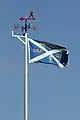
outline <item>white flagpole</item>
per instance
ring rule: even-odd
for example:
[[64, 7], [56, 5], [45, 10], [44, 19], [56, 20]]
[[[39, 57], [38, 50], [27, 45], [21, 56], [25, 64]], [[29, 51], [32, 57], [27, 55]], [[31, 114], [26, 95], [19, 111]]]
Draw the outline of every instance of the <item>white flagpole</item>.
[[[14, 35], [12, 30], [12, 36], [18, 38], [24, 45], [24, 120], [28, 120], [28, 57], [27, 59], [28, 53], [28, 42], [27, 29], [31, 29], [27, 27], [30, 27], [28, 26], [29, 24], [27, 26], [27, 20], [31, 20], [35, 20], [35, 18], [33, 18], [33, 12], [30, 12], [30, 16], [32, 16], [32, 18], [30, 19], [29, 17], [29, 19], [25, 17], [26, 18], [22, 17], [21, 16], [20, 20], [25, 20], [25, 24], [24, 28], [23, 27], [21, 28], [23, 32], [23, 29], [25, 29], [24, 30], [25, 34], [24, 32], [25, 36], [24, 35], [22, 36], [18, 35]], [[25, 38], [25, 42], [23, 39], [21, 38]]]
[[24, 120], [28, 120], [28, 68], [27, 55], [28, 49], [27, 51], [28, 42], [27, 35], [27, 31], [25, 34], [25, 47], [24, 51], [25, 55], [24, 57], [25, 61], [24, 66], [25, 64], [24, 68], [25, 66], [25, 74], [24, 79], [25, 77], [24, 82]]
[[[25, 36], [14, 35], [12, 30], [12, 36], [18, 38], [24, 44], [24, 120], [28, 120], [28, 61], [27, 61], [27, 56], [29, 55], [27, 53], [28, 53], [28, 49], [27, 48], [28, 47], [28, 38], [27, 38], [27, 31], [25, 31]], [[25, 38], [25, 41], [24, 42], [22, 38]], [[21, 37], [23, 37], [21, 38]]]
[[[13, 34], [13, 30], [12, 32], [12, 36], [18, 38], [24, 45], [24, 120], [28, 120], [28, 60], [27, 62], [28, 58], [27, 60], [28, 52], [28, 42], [27, 33], [27, 29], [25, 32], [25, 36], [15, 35]], [[25, 38], [25, 42], [23, 39], [21, 38]]]

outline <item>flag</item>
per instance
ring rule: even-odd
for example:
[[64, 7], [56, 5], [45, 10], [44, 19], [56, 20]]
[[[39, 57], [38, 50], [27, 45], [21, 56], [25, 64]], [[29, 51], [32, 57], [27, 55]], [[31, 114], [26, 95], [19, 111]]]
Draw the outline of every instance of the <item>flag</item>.
[[38, 63], [51, 64], [55, 65], [61, 68], [65, 67], [67, 65], [68, 59], [68, 50], [66, 49], [67, 48], [59, 45], [48, 43], [49, 42], [40, 41], [33, 39], [28, 38], [28, 43], [29, 57], [29, 63]]

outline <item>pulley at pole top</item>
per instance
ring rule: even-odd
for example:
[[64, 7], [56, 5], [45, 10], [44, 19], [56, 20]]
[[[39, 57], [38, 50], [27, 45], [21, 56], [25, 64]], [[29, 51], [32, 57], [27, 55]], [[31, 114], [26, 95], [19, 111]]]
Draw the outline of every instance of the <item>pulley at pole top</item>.
[[14, 28], [17, 29], [21, 29], [21, 30], [23, 33], [24, 36], [25, 34], [26, 33], [28, 29], [34, 29], [32, 30], [36, 31], [36, 26], [32, 26], [31, 22], [32, 24], [32, 21], [36, 20], [35, 16], [34, 18], [34, 13], [33, 12], [29, 12], [28, 16], [26, 17], [22, 16], [18, 18], [20, 21], [24, 21], [24, 25], [22, 26], [18, 25], [14, 25]]

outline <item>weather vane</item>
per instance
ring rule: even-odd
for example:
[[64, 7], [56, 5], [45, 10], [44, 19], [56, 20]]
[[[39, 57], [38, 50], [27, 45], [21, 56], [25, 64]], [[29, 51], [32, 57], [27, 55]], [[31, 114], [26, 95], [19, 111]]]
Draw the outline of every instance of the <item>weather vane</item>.
[[25, 34], [26, 33], [28, 29], [33, 29], [35, 32], [37, 28], [35, 27], [37, 26], [32, 26], [32, 21], [36, 20], [35, 16], [34, 18], [34, 13], [33, 12], [29, 12], [28, 17], [26, 17], [22, 16], [18, 18], [20, 21], [24, 21], [25, 25], [24, 23], [24, 26], [21, 26], [17, 24], [18, 25], [14, 25], [14, 28], [17, 29], [21, 29], [21, 30], [23, 33], [24, 36]]

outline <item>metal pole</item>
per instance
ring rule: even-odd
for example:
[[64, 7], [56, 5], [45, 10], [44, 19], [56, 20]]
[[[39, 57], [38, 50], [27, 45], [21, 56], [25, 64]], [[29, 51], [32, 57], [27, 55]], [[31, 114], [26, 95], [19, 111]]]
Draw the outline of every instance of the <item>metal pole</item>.
[[28, 68], [27, 55], [28, 50], [27, 49], [28, 44], [27, 33], [27, 20], [25, 20], [25, 45], [24, 49], [25, 47], [24, 52], [25, 56], [24, 54], [25, 64], [24, 62], [25, 67], [24, 65], [25, 70], [25, 74], [24, 79], [25, 77], [24, 82], [24, 120], [28, 120]]
[[[12, 30], [12, 35], [13, 37], [17, 37], [24, 45], [24, 120], [28, 120], [28, 60], [27, 62], [28, 58], [27, 60], [28, 52], [28, 42], [27, 29], [31, 29], [29, 27], [29, 23], [27, 26], [27, 20], [35, 20], [35, 17], [34, 19], [32, 15], [31, 14], [32, 18], [33, 19], [27, 18], [26, 17], [24, 18], [24, 17], [18, 18], [23, 21], [24, 19], [25, 22], [25, 26], [23, 27], [19, 27], [23, 29], [21, 30], [24, 31], [23, 36], [18, 35], [14, 35], [13, 32]], [[23, 39], [21, 38], [25, 38], [25, 42]], [[30, 11], [30, 13], [31, 13], [31, 12]]]

